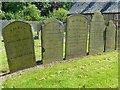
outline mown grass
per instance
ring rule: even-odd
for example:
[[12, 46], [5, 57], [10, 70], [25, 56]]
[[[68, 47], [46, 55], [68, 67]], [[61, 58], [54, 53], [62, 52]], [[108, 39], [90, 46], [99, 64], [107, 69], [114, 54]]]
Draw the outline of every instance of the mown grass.
[[34, 42], [35, 48], [34, 46], [35, 51], [36, 61], [41, 61], [42, 60], [41, 55], [41, 42], [38, 38], [37, 40], [34, 40]]
[[[12, 76], [12, 77], [7, 79], [3, 84], [3, 87], [8, 88], [6, 87], [13, 88], [110, 88], [110, 87], [114, 88], [118, 87], [118, 53], [116, 52], [107, 52], [102, 55], [92, 56], [88, 56], [81, 59], [74, 60], [70, 62], [65, 62], [58, 64], [55, 65], [55, 64], [50, 67], [42, 68], [38, 70], [26, 71], [21, 75], [16, 76]], [[2, 67], [0, 64], [0, 74], [1, 72], [3, 73], [9, 71], [6, 55], [4, 48], [4, 44], [2, 43], [0, 47], [0, 52], [2, 64]], [[35, 47], [35, 51], [36, 61], [42, 60], [41, 59], [41, 47], [40, 40], [34, 40]]]
[[13, 76], [9, 78], [3, 83], [3, 87], [8, 88], [114, 88], [118, 87], [118, 53], [116, 52], [109, 52], [105, 53], [101, 54], [103, 55], [89, 56], [79, 59], [73, 60], [69, 62], [63, 62], [58, 64], [54, 64], [51, 66], [43, 68], [37, 69], [38, 70], [27, 71], [22, 74], [15, 76]]
[[9, 67], [8, 66], [6, 54], [4, 46], [4, 45], [3, 41], [0, 46], [0, 55], [1, 59], [0, 57], [1, 61], [0, 64], [1, 62], [0, 69], [0, 73], [3, 73], [9, 71]]

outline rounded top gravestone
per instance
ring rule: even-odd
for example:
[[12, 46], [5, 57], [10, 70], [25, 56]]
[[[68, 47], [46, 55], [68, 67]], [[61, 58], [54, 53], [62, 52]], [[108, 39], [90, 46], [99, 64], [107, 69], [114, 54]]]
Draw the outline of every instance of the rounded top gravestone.
[[96, 11], [92, 19], [92, 23], [93, 21], [96, 22], [105, 22], [104, 19], [104, 18], [101, 12], [100, 11]]
[[34, 66], [36, 64], [35, 61], [34, 47], [34, 43], [32, 33], [31, 27], [28, 23], [20, 21], [15, 21], [9, 24], [5, 27], [3, 28], [2, 33], [5, 45], [6, 52], [9, 66], [11, 72], [17, 71], [18, 70], [23, 69]]
[[66, 40], [66, 59], [79, 57], [82, 56], [86, 55], [87, 51], [87, 43], [88, 27], [88, 21], [86, 17], [82, 15], [78, 14], [73, 14], [75, 15], [68, 16], [67, 21], [67, 25]]
[[89, 48], [89, 53], [92, 54], [98, 54], [103, 52], [104, 50], [104, 37], [105, 25], [105, 21], [102, 14], [100, 13], [102, 12], [97, 12], [99, 11], [95, 12], [95, 14], [94, 14], [92, 19], [90, 23], [90, 30], [89, 41], [90, 39]]
[[54, 61], [59, 61], [63, 59], [63, 23], [55, 19], [49, 19], [49, 20], [45, 22], [42, 26], [42, 30], [41, 35], [42, 33], [42, 53], [43, 51], [42, 55], [43, 59], [43, 63], [50, 63]]
[[111, 21], [110, 19], [109, 24], [106, 29], [106, 38], [105, 47], [105, 51], [110, 51], [115, 50], [115, 39], [116, 31], [116, 27], [112, 20]]

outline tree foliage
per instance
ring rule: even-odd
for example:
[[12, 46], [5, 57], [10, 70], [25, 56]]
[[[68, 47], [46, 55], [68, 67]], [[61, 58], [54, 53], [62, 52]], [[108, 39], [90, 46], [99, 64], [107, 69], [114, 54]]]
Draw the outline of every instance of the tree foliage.
[[3, 2], [2, 5], [2, 11], [7, 12], [16, 13], [17, 12], [21, 13], [21, 10], [22, 12], [25, 8], [26, 4], [25, 2]]
[[24, 19], [30, 21], [35, 21], [44, 20], [50, 17], [53, 17], [58, 19], [62, 21], [65, 21], [65, 19], [67, 12], [72, 5], [72, 2], [26, 2], [28, 3], [24, 2], [3, 2], [2, 5], [2, 11], [0, 13], [2, 13], [2, 17], [3, 21], [5, 19], [9, 20], [12, 19]]
[[30, 4], [23, 10], [24, 18], [25, 20], [36, 21], [40, 19], [40, 10], [38, 10], [36, 6], [31, 4]]
[[54, 9], [53, 12], [50, 13], [50, 17], [53, 17], [63, 22], [65, 22], [67, 14], [67, 10], [66, 10], [62, 8], [57, 9], [59, 10]]

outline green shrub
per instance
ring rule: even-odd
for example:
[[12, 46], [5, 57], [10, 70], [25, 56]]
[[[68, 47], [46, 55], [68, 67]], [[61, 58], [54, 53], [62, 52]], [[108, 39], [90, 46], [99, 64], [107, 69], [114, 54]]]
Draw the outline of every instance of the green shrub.
[[41, 16], [40, 19], [40, 21], [48, 20], [49, 18], [46, 16]]
[[53, 12], [50, 12], [50, 17], [56, 18], [57, 19], [63, 22], [66, 20], [67, 14], [68, 11], [62, 8], [57, 9], [59, 10], [54, 9]]
[[2, 20], [6, 20], [4, 19], [9, 20], [10, 20], [14, 18], [14, 14], [7, 12], [9, 13], [6, 13], [2, 11]]
[[38, 21], [40, 18], [40, 10], [38, 10], [38, 8], [34, 5], [29, 4], [27, 8], [26, 6], [26, 8], [23, 12], [24, 14], [24, 18], [29, 21]]

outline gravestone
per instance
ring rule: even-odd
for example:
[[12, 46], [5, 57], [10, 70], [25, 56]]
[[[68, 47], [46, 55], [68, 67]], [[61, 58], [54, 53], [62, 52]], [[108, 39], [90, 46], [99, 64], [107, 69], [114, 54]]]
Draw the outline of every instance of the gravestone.
[[89, 38], [90, 42], [89, 43], [89, 53], [92, 54], [99, 54], [103, 52], [104, 50], [104, 35], [105, 27], [105, 23], [103, 15], [99, 12], [95, 12], [95, 14], [94, 14], [92, 19], [90, 23], [90, 31], [89, 36], [90, 34]]
[[120, 28], [117, 28], [116, 33], [116, 41], [115, 45], [116, 43], [116, 48], [114, 49], [118, 50], [119, 47], [120, 49], [119, 45], [120, 39], [119, 40], [120, 34]]
[[118, 42], [117, 40], [118, 46], [118, 52], [120, 52], [120, 30], [118, 30]]
[[9, 66], [10, 70], [10, 72], [14, 72], [19, 70], [31, 67], [36, 65], [35, 58], [34, 47], [34, 43], [32, 33], [31, 26], [27, 23], [20, 21], [15, 21], [9, 24], [4, 28], [3, 27], [2, 33], [5, 45], [6, 52]]
[[110, 19], [109, 24], [106, 29], [106, 37], [105, 42], [106, 40], [105, 45], [105, 51], [110, 51], [115, 50], [115, 39], [116, 31], [116, 27], [112, 20], [111, 21]]
[[118, 28], [117, 32], [116, 36], [117, 34], [116, 39], [116, 51], [117, 49], [120, 53], [120, 28], [119, 30]]
[[66, 42], [66, 59], [74, 58], [86, 55], [87, 51], [87, 43], [88, 27], [88, 22], [85, 16], [77, 14], [75, 15], [68, 16], [67, 21], [67, 27]]
[[64, 30], [63, 25], [63, 23], [55, 19], [49, 19], [48, 21], [43, 24], [45, 25], [42, 25], [42, 33], [41, 31], [42, 36], [41, 41], [42, 39], [42, 57], [43, 63], [50, 63], [54, 61], [58, 61], [63, 60], [63, 28]]

